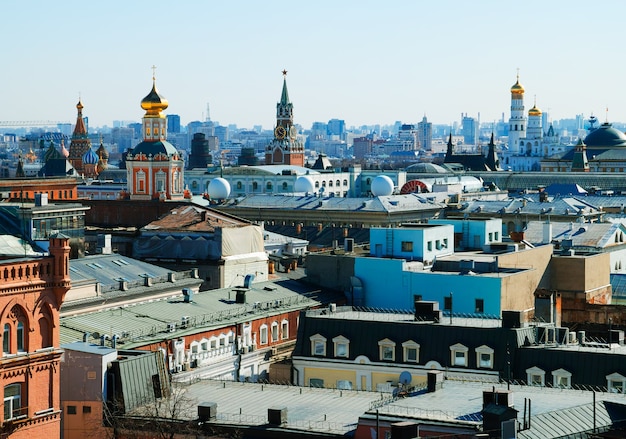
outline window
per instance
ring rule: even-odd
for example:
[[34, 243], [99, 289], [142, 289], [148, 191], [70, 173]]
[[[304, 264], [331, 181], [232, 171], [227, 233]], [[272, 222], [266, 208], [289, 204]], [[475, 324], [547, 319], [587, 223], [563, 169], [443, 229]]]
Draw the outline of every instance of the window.
[[412, 340], [407, 341], [402, 343], [403, 349], [403, 361], [406, 362], [419, 363], [419, 351], [420, 345], [416, 343]]
[[263, 344], [267, 344], [268, 342], [268, 329], [267, 325], [262, 325], [260, 328], [260, 343]]
[[91, 413], [91, 406], [83, 406], [82, 410], [83, 414], [87, 414]]
[[427, 249], [428, 251], [432, 251], [432, 241], [428, 241], [427, 245]]
[[553, 381], [553, 386], [557, 388], [571, 388], [571, 379], [572, 373], [561, 368], [556, 370], [552, 371]]
[[19, 417], [22, 413], [21, 406], [21, 397], [22, 391], [21, 384], [11, 384], [4, 387], [4, 421]]
[[618, 393], [622, 394], [624, 393], [626, 377], [618, 373], [614, 373], [606, 376], [607, 382], [607, 388], [610, 393]]
[[334, 346], [334, 357], [340, 357], [345, 358], [349, 357], [349, 340], [342, 336], [338, 336], [332, 339]]
[[67, 408], [67, 414], [71, 415], [75, 415], [77, 413], [76, 406], [74, 405], [68, 405]]
[[493, 367], [494, 351], [495, 350], [485, 345], [476, 348], [476, 361], [478, 368], [485, 368], [492, 369]]
[[493, 234], [491, 231], [488, 235], [488, 241], [491, 242], [493, 241]]
[[484, 313], [484, 299], [475, 299], [475, 313]]
[[385, 361], [395, 361], [395, 343], [391, 340], [387, 339], [383, 339], [378, 342], [379, 346], [379, 356], [380, 360]]
[[436, 249], [439, 250], [441, 249], [441, 244], [440, 240], [436, 240], [435, 245]]
[[273, 322], [271, 328], [271, 338], [272, 342], [277, 342], [279, 337], [278, 327], [278, 323], [277, 322]]
[[287, 182], [283, 182], [282, 185], [282, 190], [286, 191], [288, 188], [288, 184]]
[[495, 241], [499, 241], [499, 232], [496, 231], [494, 234]]
[[454, 366], [467, 366], [468, 364], [467, 360], [467, 356], [469, 349], [465, 346], [459, 343], [456, 344], [450, 347], [451, 355], [451, 364]]
[[442, 247], [444, 248], [448, 248], [448, 240], [449, 239], [445, 238], [444, 237]]
[[326, 343], [327, 339], [320, 334], [316, 334], [310, 337], [312, 355], [317, 356], [326, 356]]
[[347, 380], [338, 380], [337, 383], [337, 389], [340, 390], [352, 390], [353, 386], [351, 381]]
[[447, 311], [451, 311], [452, 309], [452, 298], [451, 296], [448, 296], [444, 297], [444, 310]]
[[10, 353], [10, 326], [8, 323], [4, 325], [3, 338], [3, 353], [7, 354]]
[[241, 180], [240, 182], [239, 180], [236, 184], [236, 188], [237, 190], [241, 190], [243, 185], [242, 184]]
[[533, 367], [526, 370], [527, 376], [527, 381], [528, 385], [535, 386], [545, 386], [545, 371], [537, 367]]
[[324, 379], [312, 378], [309, 380], [309, 386], [312, 387], [319, 388], [323, 388], [324, 386]]
[[412, 252], [413, 250], [413, 242], [411, 241], [402, 241], [401, 244], [401, 250], [404, 252]]
[[282, 339], [284, 340], [289, 338], [289, 325], [287, 320], [283, 320], [281, 323], [281, 331]]
[[266, 187], [267, 190], [270, 191], [272, 190], [272, 186], [273, 187], [271, 182], [267, 182]]
[[258, 189], [258, 182], [254, 181], [252, 184], [253, 191], [259, 190]]

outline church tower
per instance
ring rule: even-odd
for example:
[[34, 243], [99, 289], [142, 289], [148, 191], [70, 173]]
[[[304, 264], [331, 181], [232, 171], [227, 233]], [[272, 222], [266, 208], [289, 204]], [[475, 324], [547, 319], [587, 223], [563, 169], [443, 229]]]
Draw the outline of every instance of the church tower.
[[518, 73], [516, 83], [511, 88], [511, 114], [509, 122], [509, 129], [508, 138], [509, 150], [523, 155], [525, 153], [524, 146], [519, 140], [526, 138], [526, 118], [524, 112], [524, 89], [519, 80], [519, 75]]
[[180, 155], [174, 146], [166, 140], [167, 127], [166, 116], [161, 112], [168, 107], [169, 103], [156, 89], [155, 77], [153, 75], [153, 85], [151, 91], [141, 102], [141, 108], [146, 111], [143, 120], [143, 140], [127, 155], [126, 162], [128, 190], [131, 199], [142, 200], [158, 199], [163, 200], [183, 200], [183, 175], [184, 163]]
[[91, 142], [88, 136], [86, 125], [85, 125], [82, 113], [83, 105], [80, 99], [76, 106], [77, 110], [77, 121], [72, 136], [70, 146], [68, 159], [79, 175], [84, 173], [83, 157], [87, 151], [91, 149]]
[[541, 110], [536, 107], [536, 101], [534, 105], [528, 112], [528, 120], [527, 133], [526, 138], [529, 140], [542, 140], [543, 136], [542, 118], [542, 114]]
[[270, 144], [266, 147], [265, 164], [283, 164], [299, 166], [304, 166], [304, 146], [297, 138], [297, 130], [293, 123], [293, 105], [290, 101], [287, 89], [286, 78], [287, 70], [282, 71], [284, 78], [282, 92], [280, 101], [277, 105], [276, 120], [276, 126], [274, 130], [274, 138]]

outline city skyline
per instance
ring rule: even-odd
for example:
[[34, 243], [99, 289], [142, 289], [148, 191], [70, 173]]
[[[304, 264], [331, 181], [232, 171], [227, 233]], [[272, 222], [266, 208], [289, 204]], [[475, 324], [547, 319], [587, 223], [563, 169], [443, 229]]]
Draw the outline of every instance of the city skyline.
[[208, 103], [211, 119], [226, 125], [273, 127], [282, 84], [282, 70], [286, 68], [289, 94], [294, 106], [294, 122], [306, 127], [312, 123], [337, 118], [345, 120], [347, 126], [390, 124], [397, 120], [416, 124], [425, 114], [432, 123], [445, 124], [460, 120], [461, 113], [487, 122], [510, 118], [510, 91], [518, 71], [525, 90], [526, 111], [536, 104], [553, 119], [573, 118], [576, 114], [595, 115], [601, 121], [626, 121], [626, 106], [616, 92], [626, 68], [619, 56], [617, 43], [626, 4], [607, 0], [595, 9], [583, 1], [527, 2], [514, 6], [495, 1], [470, 2], [451, 1], [431, 3], [392, 1], [387, 3], [346, 1], [335, 4], [328, 1], [295, 5], [273, 0], [266, 2], [217, 2], [188, 1], [175, 6], [166, 1], [109, 2], [105, 5], [71, 1], [56, 3], [29, 1], [5, 5], [6, 22], [1, 31], [5, 41], [16, 41], [4, 53], [5, 64], [0, 74], [4, 85], [0, 121], [48, 120], [74, 122], [75, 105], [80, 97], [91, 126], [112, 125], [113, 120], [139, 121], [144, 113], [138, 104], [151, 88], [152, 66], [156, 65], [157, 88], [171, 102], [166, 114], [180, 114], [182, 124], [206, 119]]

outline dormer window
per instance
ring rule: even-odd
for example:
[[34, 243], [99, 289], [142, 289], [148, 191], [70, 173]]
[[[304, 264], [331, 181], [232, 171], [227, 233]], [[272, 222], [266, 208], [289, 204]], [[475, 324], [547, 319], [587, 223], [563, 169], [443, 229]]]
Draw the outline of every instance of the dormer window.
[[626, 377], [618, 373], [614, 373], [606, 376], [607, 382], [607, 388], [610, 393], [618, 393], [622, 394], [625, 393], [626, 385]]
[[310, 337], [311, 347], [311, 354], [314, 356], [326, 356], [326, 345], [327, 339], [320, 334], [316, 334]]
[[571, 388], [571, 379], [572, 373], [565, 370], [563, 368], [552, 371], [553, 383], [554, 388]]
[[460, 343], [450, 346], [451, 356], [451, 364], [454, 366], [458, 366], [467, 367], [468, 363], [468, 353], [469, 349], [465, 346]]
[[419, 353], [420, 345], [412, 340], [407, 341], [402, 343], [403, 351], [403, 362], [419, 363]]
[[485, 345], [476, 348], [476, 363], [479, 368], [483, 368], [492, 369], [494, 364], [494, 349], [491, 348]]
[[395, 361], [395, 349], [396, 343], [391, 340], [386, 338], [378, 342], [379, 348], [379, 357], [381, 361]]
[[349, 358], [349, 340], [342, 336], [338, 336], [332, 339], [334, 346], [334, 356], [342, 358]]
[[527, 376], [527, 381], [528, 385], [535, 386], [545, 386], [545, 371], [537, 367], [533, 367], [526, 370]]

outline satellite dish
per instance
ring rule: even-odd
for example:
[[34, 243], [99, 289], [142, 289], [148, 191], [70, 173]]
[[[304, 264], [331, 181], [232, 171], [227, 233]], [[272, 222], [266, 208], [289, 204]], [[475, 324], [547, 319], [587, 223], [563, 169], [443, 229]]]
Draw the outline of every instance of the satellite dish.
[[100, 336], [99, 332], [93, 332], [91, 335], [93, 338], [98, 339], [100, 338]]
[[402, 371], [399, 377], [399, 382], [404, 385], [406, 385], [410, 384], [412, 380], [412, 376], [410, 372], [406, 371]]

